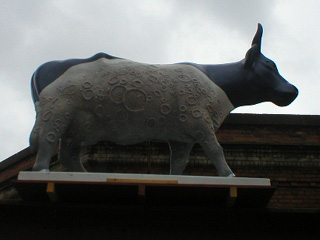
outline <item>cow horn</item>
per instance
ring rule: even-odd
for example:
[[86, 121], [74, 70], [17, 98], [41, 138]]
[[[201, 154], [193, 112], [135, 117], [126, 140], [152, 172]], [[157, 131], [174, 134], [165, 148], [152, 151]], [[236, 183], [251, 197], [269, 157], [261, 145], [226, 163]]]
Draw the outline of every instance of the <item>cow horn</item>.
[[252, 47], [255, 43], [257, 45], [260, 52], [261, 52], [261, 43], [263, 31], [262, 25], [259, 22], [258, 25], [257, 31], [254, 37], [252, 43]]

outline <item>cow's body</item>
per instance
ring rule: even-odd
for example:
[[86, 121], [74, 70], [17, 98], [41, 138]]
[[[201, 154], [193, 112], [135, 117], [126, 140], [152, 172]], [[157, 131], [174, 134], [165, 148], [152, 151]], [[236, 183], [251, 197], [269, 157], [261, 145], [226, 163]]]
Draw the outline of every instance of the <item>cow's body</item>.
[[[38, 155], [34, 170], [47, 170], [55, 147], [61, 138], [60, 160], [71, 171], [84, 171], [79, 157], [80, 147], [94, 144], [101, 140], [105, 140], [125, 145], [138, 143], [149, 140], [165, 140], [169, 142], [171, 151], [170, 174], [181, 174], [187, 164], [190, 151], [195, 143], [199, 143], [207, 155], [214, 163], [220, 176], [233, 176], [232, 172], [225, 161], [222, 149], [216, 139], [215, 133], [227, 115], [237, 106], [256, 103], [269, 100], [269, 95], [261, 94], [253, 98], [244, 95], [252, 94], [250, 87], [246, 88], [241, 84], [252, 70], [246, 66], [247, 61], [253, 61], [250, 56], [237, 63], [222, 65], [201, 65], [188, 63], [165, 65], [155, 65], [143, 64], [100, 53], [88, 59], [53, 62], [45, 64], [39, 68], [33, 77], [33, 96], [37, 111], [37, 120], [30, 139], [31, 146], [38, 149]], [[284, 105], [294, 99], [297, 93], [296, 89], [286, 82], [279, 84], [285, 86], [291, 96], [279, 101], [279, 105]], [[268, 61], [262, 54], [259, 62]], [[51, 72], [46, 79], [46, 72]], [[282, 90], [279, 96], [284, 94]]]

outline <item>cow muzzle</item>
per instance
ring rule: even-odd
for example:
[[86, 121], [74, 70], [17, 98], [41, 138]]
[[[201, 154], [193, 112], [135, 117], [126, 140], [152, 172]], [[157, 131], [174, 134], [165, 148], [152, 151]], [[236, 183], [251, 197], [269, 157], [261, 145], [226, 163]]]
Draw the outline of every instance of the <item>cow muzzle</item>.
[[295, 86], [291, 85], [285, 89], [278, 90], [274, 96], [274, 100], [272, 102], [279, 106], [287, 106], [293, 102], [296, 98], [298, 95], [298, 90]]

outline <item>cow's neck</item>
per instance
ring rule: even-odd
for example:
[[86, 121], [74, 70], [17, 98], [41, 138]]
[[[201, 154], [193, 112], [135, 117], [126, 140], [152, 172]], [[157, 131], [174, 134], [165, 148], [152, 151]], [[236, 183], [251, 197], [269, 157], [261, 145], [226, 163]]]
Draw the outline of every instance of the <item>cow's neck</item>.
[[198, 65], [200, 70], [201, 70], [215, 83], [224, 91], [235, 108], [240, 106], [247, 105], [247, 100], [248, 94], [248, 87], [251, 87], [246, 84], [246, 81], [249, 77], [250, 71], [249, 71], [243, 67], [243, 61], [239, 62], [213, 65]]

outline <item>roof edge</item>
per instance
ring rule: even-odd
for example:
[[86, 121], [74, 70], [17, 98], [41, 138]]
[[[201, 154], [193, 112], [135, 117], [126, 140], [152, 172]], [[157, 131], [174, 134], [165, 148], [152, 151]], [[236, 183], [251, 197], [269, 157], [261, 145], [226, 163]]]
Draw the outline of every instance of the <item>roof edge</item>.
[[23, 160], [24, 158], [28, 157], [32, 154], [30, 148], [31, 147], [26, 147], [26, 148], [15, 154], [0, 162], [0, 171], [1, 171], [10, 166], [18, 162]]
[[228, 124], [249, 125], [251, 124], [256, 125], [287, 125], [308, 126], [320, 126], [320, 115], [306, 115], [284, 114], [259, 114], [237, 113], [231, 113], [226, 119], [223, 124], [224, 125]]

